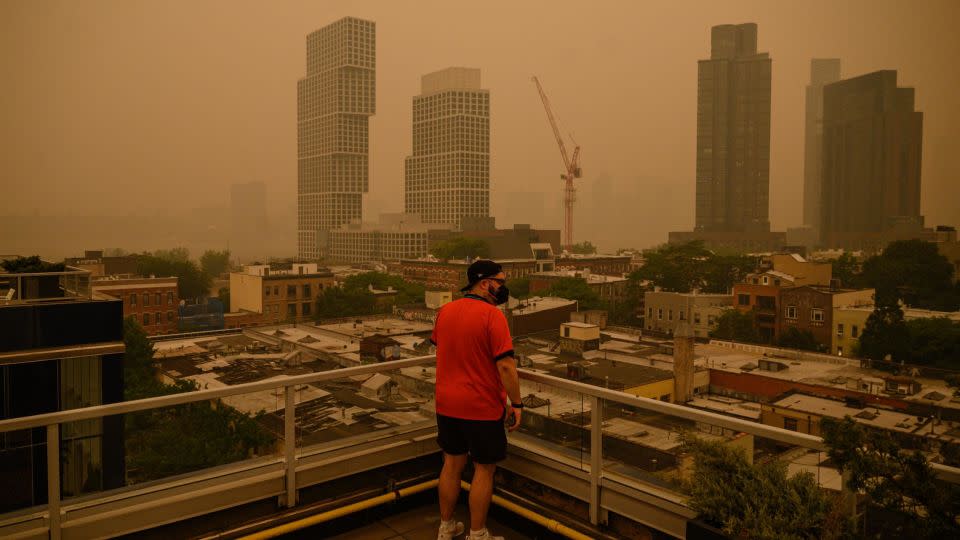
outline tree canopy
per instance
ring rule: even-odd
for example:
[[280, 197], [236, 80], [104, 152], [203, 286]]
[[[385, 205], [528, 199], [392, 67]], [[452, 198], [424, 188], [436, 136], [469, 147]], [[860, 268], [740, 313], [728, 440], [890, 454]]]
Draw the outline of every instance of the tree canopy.
[[690, 505], [704, 521], [720, 528], [733, 538], [748, 539], [807, 539], [840, 538], [850, 525], [843, 518], [838, 496], [831, 495], [819, 488], [812, 472], [801, 472], [792, 476], [788, 475], [786, 462], [774, 459], [758, 465], [751, 464], [744, 450], [717, 442], [707, 442], [694, 439], [685, 442], [685, 447], [694, 457], [692, 477], [688, 483], [691, 492]]
[[960, 485], [938, 481], [926, 458], [918, 451], [906, 451], [890, 432], [883, 430], [868, 430], [848, 416], [842, 420], [824, 418], [821, 425], [829, 456], [839, 469], [848, 474], [848, 487], [854, 492], [865, 492], [869, 498], [868, 515], [868, 533], [875, 532], [882, 538], [898, 538], [935, 539], [960, 537]]
[[706, 249], [702, 241], [694, 241], [684, 244], [669, 244], [644, 252], [645, 265], [631, 274], [630, 278], [636, 280], [647, 280], [666, 291], [691, 292], [694, 288], [709, 293], [726, 293], [748, 273], [755, 270], [757, 263], [756, 258], [742, 255], [718, 255]]
[[877, 304], [890, 304], [900, 300], [909, 306], [942, 311], [955, 311], [960, 309], [960, 295], [957, 287], [952, 280], [954, 269], [947, 258], [939, 253], [935, 244], [919, 240], [896, 241], [888, 245], [881, 254], [869, 258], [863, 265], [863, 281], [867, 286], [875, 288]]
[[902, 312], [898, 306], [879, 306], [868, 318], [864, 330], [859, 339], [859, 356], [880, 362], [889, 354], [894, 362], [956, 370], [960, 369], [960, 324], [944, 317], [922, 318], [904, 321]]
[[823, 348], [817, 341], [812, 332], [807, 329], [801, 330], [792, 326], [785, 329], [781, 334], [777, 342], [778, 346], [786, 348], [797, 349], [811, 351], [819, 351]]
[[523, 299], [530, 296], [529, 287], [530, 289], [530, 280], [527, 278], [515, 278], [507, 281], [506, 285], [510, 291], [510, 295], [518, 299]]
[[31, 273], [54, 272], [63, 272], [67, 266], [63, 263], [51, 263], [44, 261], [37, 255], [27, 257], [17, 257], [0, 261], [0, 266], [5, 271], [11, 273]]
[[878, 362], [884, 361], [888, 355], [893, 362], [905, 362], [909, 355], [909, 334], [901, 308], [896, 303], [892, 304], [878, 304], [872, 314], [868, 317], [859, 339], [859, 356]]
[[[153, 254], [147, 253], [138, 256], [137, 267], [138, 273], [145, 276], [154, 275], [159, 277], [174, 276], [178, 278], [178, 293], [181, 298], [197, 298], [206, 295], [212, 285], [212, 278], [195, 263], [189, 259], [187, 251], [181, 247], [173, 250], [160, 250]], [[183, 253], [187, 254], [185, 259]]]
[[315, 318], [322, 319], [366, 315], [390, 311], [391, 304], [378, 304], [375, 295], [368, 290], [371, 285], [377, 290], [385, 290], [391, 287], [398, 292], [393, 304], [415, 304], [424, 302], [425, 288], [420, 284], [408, 282], [397, 276], [376, 272], [369, 272], [348, 277], [341, 287], [327, 287], [317, 296]]
[[748, 312], [744, 313], [736, 309], [727, 309], [716, 320], [716, 327], [710, 333], [710, 337], [716, 339], [729, 340], [748, 343], [760, 343], [760, 337], [754, 323], [754, 318], [753, 314]]
[[379, 290], [385, 290], [391, 287], [398, 292], [395, 304], [407, 304], [420, 303], [424, 302], [425, 287], [421, 284], [405, 281], [401, 277], [380, 272], [368, 272], [351, 276], [344, 281], [343, 288], [348, 291], [368, 291], [370, 285]]
[[436, 243], [430, 250], [431, 254], [441, 260], [451, 259], [476, 258], [489, 258], [491, 253], [488, 243], [481, 239], [476, 239], [459, 236], [447, 240]]
[[605, 307], [604, 303], [596, 292], [588, 285], [584, 279], [573, 277], [563, 277], [552, 283], [550, 288], [539, 293], [543, 296], [554, 296], [578, 301], [578, 309], [582, 310], [595, 309], [601, 309]]
[[221, 250], [223, 251], [209, 250], [204, 252], [200, 259], [200, 264], [203, 271], [208, 275], [212, 277], [219, 276], [230, 269], [230, 250]]
[[[275, 443], [275, 437], [259, 422], [262, 412], [253, 418], [217, 401], [213, 403], [201, 402], [162, 409], [126, 414], [125, 444], [128, 474], [134, 481], [147, 481], [246, 459], [253, 454], [267, 450]], [[181, 380], [172, 385], [163, 384], [157, 377], [153, 359], [153, 347], [140, 325], [131, 317], [124, 321], [124, 341], [126, 345], [124, 363], [125, 400], [130, 400], [193, 391], [198, 388], [192, 381]]]

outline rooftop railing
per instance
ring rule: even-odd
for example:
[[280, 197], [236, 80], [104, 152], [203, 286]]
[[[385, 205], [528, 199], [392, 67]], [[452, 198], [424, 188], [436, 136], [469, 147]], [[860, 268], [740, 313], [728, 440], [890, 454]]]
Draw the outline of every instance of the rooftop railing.
[[0, 306], [7, 304], [20, 303], [45, 302], [68, 299], [88, 299], [92, 296], [90, 284], [91, 280], [91, 272], [73, 267], [69, 267], [62, 271], [44, 272], [0, 273]]
[[[19, 509], [0, 516], [0, 534], [39, 535], [60, 538], [65, 528], [73, 535], [92, 536], [124, 534], [251, 501], [275, 497], [288, 508], [297, 505], [299, 490], [363, 470], [437, 452], [431, 396], [434, 355], [311, 373], [0, 421], [0, 460], [26, 434], [44, 431], [43, 441], [28, 443], [47, 473], [47, 505]], [[537, 472], [536, 481], [586, 502], [590, 524], [602, 524], [604, 512], [616, 512], [682, 539], [686, 521], [696, 516], [687, 505], [689, 457], [678, 450], [683, 433], [744, 447], [752, 457], [788, 460], [793, 471], [813, 471], [822, 486], [840, 489], [839, 476], [825, 464], [826, 446], [820, 437], [521, 369], [521, 388], [528, 404], [521, 429], [510, 436], [509, 457], [502, 467], [519, 474]], [[128, 436], [151, 435], [137, 431], [137, 417], [200, 404], [204, 410], [224, 404], [250, 414], [259, 407], [267, 409], [276, 441], [257, 455], [244, 455], [232, 463], [137, 481], [137, 470], [150, 460], [134, 459], [136, 445], [127, 441], [129, 485], [118, 489], [87, 492], [74, 487], [89, 481], [74, 465], [96, 454], [83, 443], [102, 430], [108, 418], [127, 417]], [[388, 373], [413, 400], [398, 400], [390, 389], [360, 383], [376, 373]], [[960, 483], [959, 469], [933, 463], [934, 472], [945, 482]], [[373, 402], [390, 404], [390, 411], [370, 414], [369, 407]], [[356, 403], [343, 403], [343, 392], [353, 393]], [[60, 445], [44, 444], [57, 439]]]

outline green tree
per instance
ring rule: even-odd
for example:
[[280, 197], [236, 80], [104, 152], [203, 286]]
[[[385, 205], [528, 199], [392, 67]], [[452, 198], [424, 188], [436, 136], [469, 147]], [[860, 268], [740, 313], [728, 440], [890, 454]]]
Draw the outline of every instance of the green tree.
[[909, 343], [907, 363], [922, 365], [954, 370], [960, 369], [960, 324], [944, 317], [914, 319], [906, 322]]
[[345, 290], [353, 292], [368, 292], [370, 285], [379, 290], [386, 290], [391, 287], [397, 291], [396, 304], [404, 305], [424, 302], [425, 287], [421, 284], [405, 281], [401, 277], [379, 272], [369, 272], [348, 277], [342, 286]]
[[725, 294], [730, 292], [734, 284], [742, 282], [747, 274], [755, 271], [758, 262], [756, 257], [741, 255], [714, 255], [707, 260], [703, 270], [703, 290], [707, 293]]
[[887, 304], [883, 305], [877, 305], [873, 313], [868, 317], [859, 339], [858, 355], [876, 362], [882, 362], [889, 355], [893, 362], [905, 362], [909, 355], [909, 333], [903, 317], [903, 312], [897, 304]]
[[30, 273], [53, 272], [63, 272], [67, 266], [63, 263], [51, 263], [44, 261], [37, 255], [27, 257], [19, 257], [3, 260], [0, 265], [6, 272], [13, 273]]
[[231, 254], [229, 250], [215, 251], [217, 250], [206, 250], [200, 258], [201, 269], [208, 275], [212, 277], [217, 277], [230, 269], [230, 256]]
[[174, 263], [191, 261], [189, 251], [186, 247], [177, 247], [167, 250], [157, 250], [153, 252], [153, 256], [160, 259]]
[[839, 498], [819, 489], [813, 473], [805, 472], [790, 476], [785, 461], [773, 460], [757, 465], [752, 465], [743, 449], [716, 442], [707, 442], [688, 438], [684, 448], [694, 456], [692, 477], [689, 482], [691, 507], [707, 522], [720, 528], [734, 539], [814, 539], [842, 537], [851, 526], [842, 518]]
[[174, 276], [178, 278], [178, 293], [181, 298], [196, 298], [206, 295], [212, 284], [212, 278], [200, 269], [197, 264], [188, 259], [182, 259], [179, 255], [173, 256], [169, 253], [179, 251], [175, 249], [165, 252], [161, 256], [146, 254], [138, 256], [138, 273], [145, 276]]
[[910, 306], [943, 311], [955, 311], [960, 309], [960, 296], [952, 279], [954, 270], [948, 259], [939, 253], [935, 244], [918, 240], [892, 242], [881, 254], [870, 258], [863, 264], [863, 277], [866, 284], [876, 289], [876, 304], [891, 304], [899, 300]]
[[665, 290], [679, 292], [689, 292], [694, 288], [713, 293], [725, 293], [748, 273], [755, 270], [757, 262], [756, 258], [742, 255], [717, 255], [706, 249], [701, 241], [695, 241], [683, 244], [669, 244], [644, 252], [645, 262], [643, 267], [631, 274], [631, 279], [646, 280]]
[[760, 338], [754, 322], [754, 315], [750, 312], [743, 313], [736, 309], [726, 309], [716, 321], [716, 327], [710, 333], [710, 337], [715, 339], [728, 340], [749, 343], [760, 343]]
[[880, 538], [940, 539], [945, 538], [960, 538], [960, 486], [938, 480], [924, 455], [918, 451], [905, 451], [889, 431], [881, 430], [868, 430], [848, 416], [842, 420], [824, 418], [821, 425], [829, 457], [848, 477], [847, 485], [854, 492], [865, 492], [870, 501], [867, 523], [875, 524]]
[[848, 252], [844, 252], [841, 256], [832, 262], [832, 276], [840, 281], [842, 287], [851, 288], [863, 288], [865, 285], [863, 277], [861, 273], [860, 263], [855, 256]]
[[316, 302], [315, 319], [336, 318], [372, 314], [377, 312], [376, 298], [370, 292], [363, 290], [351, 290], [341, 287], [327, 287], [318, 296]]
[[583, 242], [577, 243], [571, 246], [571, 252], [575, 254], [581, 254], [588, 255], [597, 253], [597, 248], [589, 241], [585, 241]]
[[781, 335], [778, 340], [778, 346], [786, 348], [797, 349], [811, 351], [819, 351], [823, 348], [816, 340], [812, 332], [806, 329], [802, 330], [795, 327], [788, 327]]
[[587, 283], [584, 279], [573, 277], [563, 277], [554, 282], [550, 288], [540, 293], [543, 296], [551, 296], [564, 298], [577, 301], [579, 310], [599, 309], [603, 309], [605, 306], [599, 296]]
[[[130, 476], [137, 481], [146, 481], [242, 460], [273, 445], [275, 438], [261, 425], [262, 412], [255, 417], [251, 417], [219, 402], [202, 402], [129, 414], [125, 418], [125, 441], [127, 465]], [[126, 347], [124, 359], [125, 399], [130, 400], [167, 395], [198, 390], [192, 381], [181, 380], [171, 385], [163, 384], [157, 377], [153, 359], [153, 347], [143, 330], [133, 317], [124, 321], [124, 340]]]
[[523, 299], [530, 296], [530, 280], [527, 278], [515, 278], [507, 281], [506, 285], [510, 291], [510, 295], [518, 299]]
[[488, 243], [481, 239], [470, 238], [459, 236], [447, 240], [436, 243], [430, 250], [431, 254], [441, 260], [471, 258], [489, 258], [491, 253]]

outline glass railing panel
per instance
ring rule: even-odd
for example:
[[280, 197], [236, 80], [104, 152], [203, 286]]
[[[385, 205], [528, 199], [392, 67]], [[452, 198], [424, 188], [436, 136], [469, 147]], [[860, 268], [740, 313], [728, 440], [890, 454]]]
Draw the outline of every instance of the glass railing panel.
[[589, 470], [590, 455], [591, 397], [585, 394], [568, 390], [547, 384], [521, 379], [521, 393], [525, 407], [522, 414], [520, 433], [536, 438], [542, 456], [575, 466], [582, 470]]
[[3, 489], [0, 489], [0, 514], [21, 510], [34, 506], [46, 504], [47, 499], [46, 454], [46, 430], [42, 428], [0, 432], [0, 476], [3, 480]]

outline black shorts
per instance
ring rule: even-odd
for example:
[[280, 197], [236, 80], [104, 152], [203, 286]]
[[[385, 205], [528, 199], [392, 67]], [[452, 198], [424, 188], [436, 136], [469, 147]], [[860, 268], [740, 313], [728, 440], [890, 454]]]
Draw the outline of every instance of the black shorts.
[[444, 416], [437, 413], [438, 444], [445, 453], [453, 455], [461, 455], [469, 453], [474, 462], [484, 464], [492, 464], [504, 460], [506, 456], [506, 434], [503, 420], [469, 420]]

